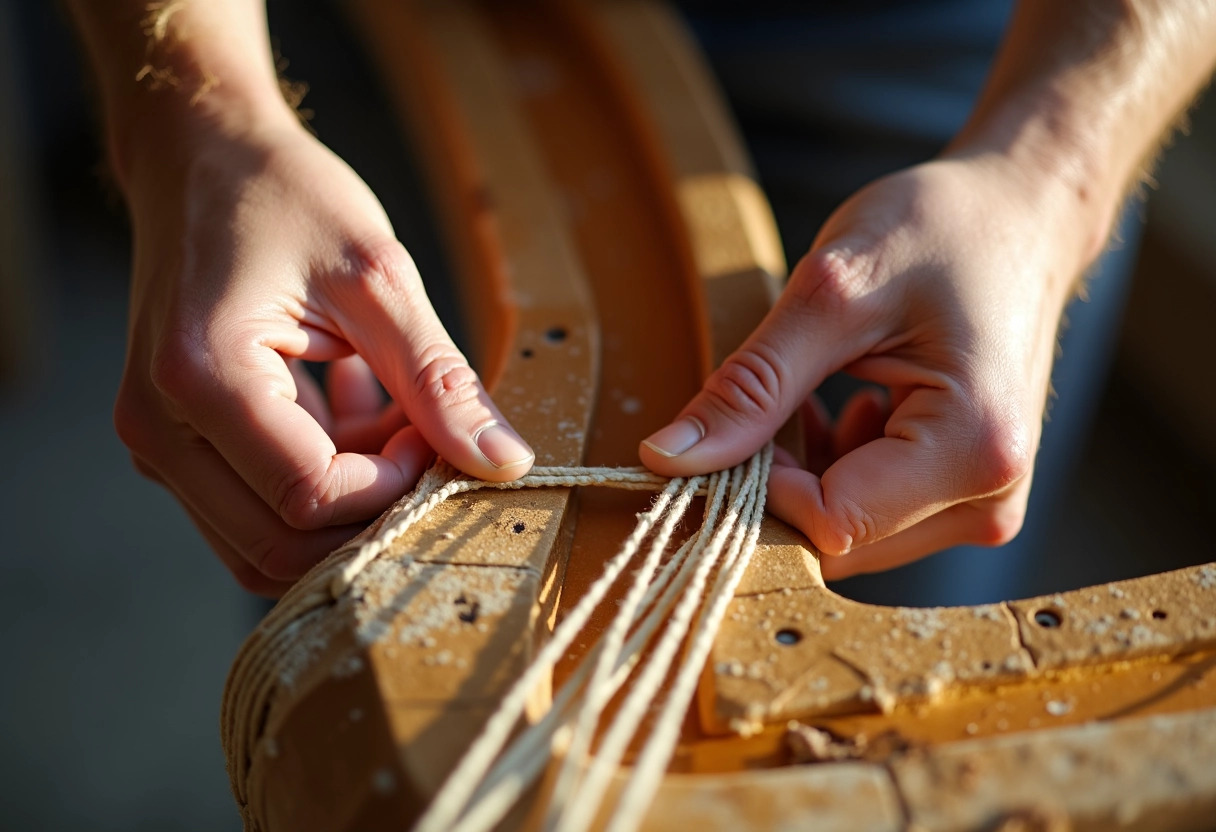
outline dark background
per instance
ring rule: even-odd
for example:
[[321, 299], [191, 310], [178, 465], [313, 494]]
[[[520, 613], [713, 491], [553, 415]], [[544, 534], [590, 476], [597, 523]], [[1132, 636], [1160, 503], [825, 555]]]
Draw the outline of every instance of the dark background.
[[[238, 828], [218, 742], [218, 704], [228, 663], [264, 607], [240, 592], [168, 495], [136, 475], [112, 429], [110, 413], [122, 366], [129, 245], [124, 211], [103, 175], [90, 101], [68, 28], [53, 3], [0, 1], [0, 446], [4, 450], [0, 489], [0, 638], [7, 656], [0, 669], [0, 829], [209, 830]], [[1031, 583], [1035, 592], [1049, 592], [1216, 559], [1205, 521], [1216, 514], [1216, 324], [1216, 106], [1196, 112], [1192, 136], [1179, 138], [1158, 175], [1160, 185], [1143, 210], [1149, 223], [1116, 364], [1078, 474], [1070, 485]], [[443, 273], [427, 219], [409, 208], [418, 183], [357, 50], [343, 40], [341, 20], [321, 14], [277, 29], [282, 51], [293, 59], [288, 75], [310, 81], [314, 127], [376, 190], [424, 272], [432, 278]]]

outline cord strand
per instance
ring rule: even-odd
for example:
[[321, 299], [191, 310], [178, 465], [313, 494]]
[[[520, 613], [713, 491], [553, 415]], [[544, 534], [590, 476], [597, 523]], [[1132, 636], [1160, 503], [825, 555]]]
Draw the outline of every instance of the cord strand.
[[[302, 655], [308, 640], [298, 637], [305, 628], [324, 626], [328, 607], [359, 602], [352, 590], [363, 571], [432, 510], [454, 495], [481, 490], [577, 486], [656, 491], [657, 497], [595, 581], [562, 620], [509, 690], [414, 827], [415, 832], [485, 832], [493, 828], [551, 764], [557, 766], [543, 816], [547, 832], [582, 832], [603, 816], [611, 832], [630, 832], [638, 827], [669, 763], [685, 713], [727, 607], [755, 549], [763, 517], [766, 484], [772, 461], [771, 444], [736, 468], [702, 477], [668, 480], [643, 468], [537, 467], [520, 480], [494, 484], [468, 478], [440, 459], [426, 472], [414, 490], [365, 531], [321, 563], [266, 618], [242, 648], [230, 673], [221, 717], [230, 775], [248, 830], [259, 828], [249, 804], [252, 754], [261, 739], [262, 722], [281, 681], [275, 667]], [[555, 694], [549, 712], [512, 738], [533, 692], [550, 674], [627, 568], [642, 556], [606, 629]], [[670, 681], [658, 715], [644, 737], [632, 770], [607, 817], [601, 805], [612, 779], [665, 681]], [[707, 496], [701, 526], [663, 563], [663, 557], [694, 496]], [[603, 725], [607, 706], [628, 682], [628, 694]]]

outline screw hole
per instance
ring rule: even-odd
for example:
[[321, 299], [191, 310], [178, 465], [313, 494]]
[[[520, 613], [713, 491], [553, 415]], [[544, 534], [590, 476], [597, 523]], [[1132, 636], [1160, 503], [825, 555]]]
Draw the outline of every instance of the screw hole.
[[1046, 628], [1058, 628], [1062, 622], [1062, 617], [1057, 611], [1049, 609], [1042, 609], [1034, 613], [1033, 618], [1034, 622], [1040, 626]]
[[1156, 620], [1164, 620], [1168, 618], [1168, 613], [1163, 610], [1158, 609], [1151, 612], [1151, 617]]
[[787, 646], [791, 646], [800, 642], [803, 638], [802, 633], [798, 630], [790, 628], [785, 628], [776, 632], [774, 638], [780, 644]]
[[568, 334], [566, 329], [562, 327], [552, 327], [545, 334], [545, 339], [551, 343], [558, 343], [562, 342], [566, 339]]
[[981, 669], [985, 671], [990, 671], [993, 667], [992, 661], [984, 660], [981, 664]]
[[520, 351], [521, 356], [526, 359], [531, 359], [534, 355], [534, 351], [530, 348], [526, 348]]
[[519, 534], [523, 533], [526, 529], [525, 523], [521, 522], [517, 522], [513, 525], [512, 529], [514, 533]]

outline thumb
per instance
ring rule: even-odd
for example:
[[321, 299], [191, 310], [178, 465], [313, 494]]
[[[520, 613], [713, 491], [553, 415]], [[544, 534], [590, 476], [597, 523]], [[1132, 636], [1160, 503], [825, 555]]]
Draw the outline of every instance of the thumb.
[[861, 356], [877, 338], [874, 332], [877, 316], [866, 314], [873, 302], [862, 288], [868, 281], [868, 268], [842, 246], [813, 251], [800, 261], [777, 303], [746, 342], [709, 376], [702, 388], [672, 423], [643, 440], [638, 452], [644, 465], [665, 476], [684, 476], [724, 469], [747, 459], [772, 438], [790, 416], [827, 375]]
[[444, 459], [467, 474], [492, 481], [510, 481], [529, 471], [535, 458], [532, 449], [507, 422], [437, 318], [426, 295], [414, 263], [400, 243], [393, 240], [363, 250], [356, 260], [358, 273], [336, 300], [346, 339], [365, 360], [429, 445]]

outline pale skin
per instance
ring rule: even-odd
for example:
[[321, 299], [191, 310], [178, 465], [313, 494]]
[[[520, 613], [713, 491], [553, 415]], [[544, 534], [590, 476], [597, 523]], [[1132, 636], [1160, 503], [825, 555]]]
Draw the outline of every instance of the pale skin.
[[[1022, 525], [1040, 436], [1059, 321], [1080, 274], [1101, 251], [1123, 196], [1168, 127], [1210, 75], [1216, 55], [1216, 2], [1126, 0], [1122, 2], [1022, 0], [990, 77], [968, 124], [938, 159], [874, 182], [842, 205], [822, 228], [810, 252], [797, 264], [779, 301], [754, 335], [711, 376], [673, 424], [642, 442], [640, 457], [652, 470], [675, 477], [736, 464], [759, 448], [793, 412], [804, 406], [813, 461], [804, 469], [787, 455], [769, 482], [771, 511], [803, 531], [826, 556], [822, 570], [828, 580], [892, 567], [959, 544], [999, 545], [1013, 539]], [[865, 392], [846, 405], [834, 425], [827, 424], [808, 397], [825, 377], [838, 369], [884, 386], [890, 397]]]
[[[140, 471], [171, 489], [240, 584], [257, 593], [275, 596], [412, 486], [436, 452], [468, 474], [501, 482], [521, 476], [532, 466], [533, 452], [506, 422], [436, 318], [413, 264], [372, 193], [346, 165], [303, 129], [279, 92], [262, 6], [250, 0], [183, 2], [167, 22], [168, 38], [149, 52], [143, 1], [99, 4], [82, 0], [72, 5], [99, 76], [112, 166], [133, 218], [134, 250], [128, 357], [115, 411], [116, 426]], [[302, 371], [302, 361], [332, 361], [326, 394]], [[135, 80], [144, 65], [156, 67], [161, 83]], [[383, 403], [376, 378], [392, 395], [392, 404]]]
[[[844, 204], [826, 224], [771, 314], [672, 423], [640, 445], [641, 462], [663, 475], [703, 474], [748, 458], [802, 407], [812, 452], [806, 469], [786, 455], [770, 481], [770, 507], [824, 551], [828, 578], [891, 567], [959, 543], [1000, 544], [1017, 533], [1025, 510], [1060, 317], [1084, 268], [1100, 253], [1122, 196], [1160, 136], [1209, 75], [1216, 53], [1216, 3], [1185, 0], [1123, 2], [1022, 0], [990, 80], [969, 123], [939, 159], [873, 183]], [[521, 477], [532, 466], [532, 450], [507, 423], [435, 317], [414, 266], [373, 195], [351, 170], [302, 128], [278, 91], [261, 0], [180, 2], [166, 22], [166, 39], [149, 46], [145, 0], [99, 3], [70, 2], [99, 79], [112, 169], [128, 203], [135, 235], [128, 359], [116, 406], [116, 426], [140, 470], [174, 492], [227, 567], [251, 591], [275, 596], [411, 486], [436, 452], [470, 475], [500, 481]], [[811, 396], [825, 376], [840, 369], [887, 387], [890, 396], [861, 392], [831, 424]], [[302, 360], [333, 362], [324, 392], [301, 369]], [[145, 65], [161, 80], [135, 78]], [[377, 377], [393, 399], [382, 402]]]

